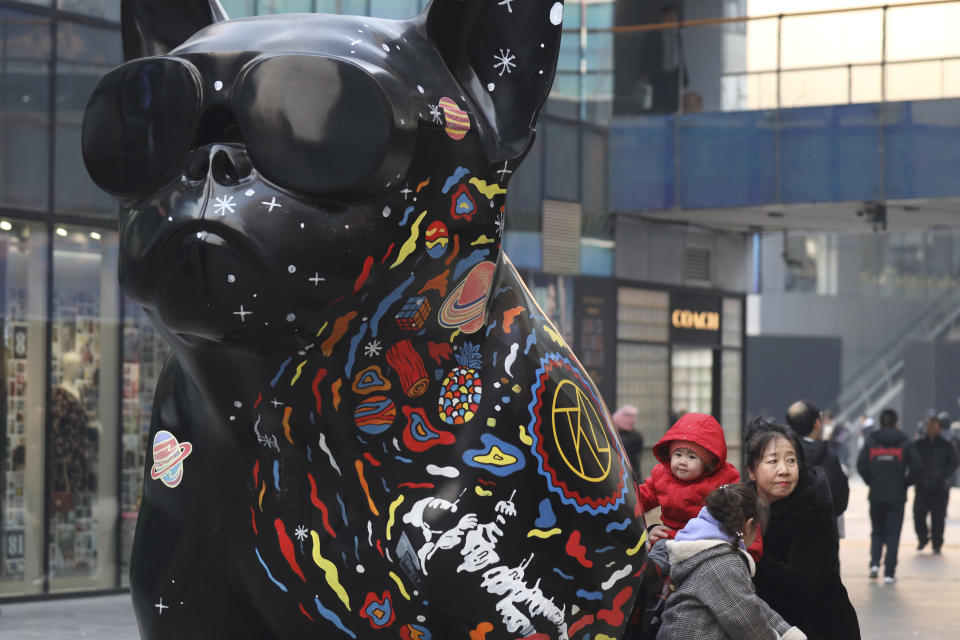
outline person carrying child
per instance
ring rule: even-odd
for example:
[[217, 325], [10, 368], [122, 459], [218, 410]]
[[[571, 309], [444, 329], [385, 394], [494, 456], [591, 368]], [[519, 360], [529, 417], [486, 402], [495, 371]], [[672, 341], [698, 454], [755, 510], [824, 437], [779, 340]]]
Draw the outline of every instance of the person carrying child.
[[766, 517], [755, 490], [743, 484], [728, 484], [712, 491], [706, 498], [706, 506], [678, 532], [673, 540], [661, 539], [652, 547], [649, 558], [665, 573], [669, 573], [676, 590], [667, 597], [656, 640], [806, 640], [807, 636], [796, 627], [792, 626], [757, 595], [751, 578], [755, 570], [754, 560], [746, 551]]
[[649, 477], [637, 488], [642, 510], [646, 513], [657, 506], [661, 507], [661, 524], [649, 527], [649, 539], [651, 544], [664, 537], [671, 539], [689, 520], [697, 516], [707, 495], [720, 485], [737, 483], [741, 476], [734, 466], [726, 461], [727, 449], [722, 427], [713, 416], [697, 413], [687, 413], [679, 418], [651, 450], [659, 462], [653, 469]]

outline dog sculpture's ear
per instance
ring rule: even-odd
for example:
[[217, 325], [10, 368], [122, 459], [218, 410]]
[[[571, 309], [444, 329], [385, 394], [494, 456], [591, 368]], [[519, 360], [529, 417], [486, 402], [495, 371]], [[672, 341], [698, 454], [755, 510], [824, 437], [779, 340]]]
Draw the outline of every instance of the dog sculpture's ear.
[[122, 0], [121, 9], [121, 23], [123, 51], [125, 60], [149, 56], [163, 55], [182, 43], [199, 30], [214, 23], [228, 19], [227, 15], [218, 0]]
[[[513, 158], [524, 152], [531, 140], [535, 119], [550, 91], [556, 67], [562, 28], [563, 2], [554, 0], [433, 0], [422, 15], [426, 22], [428, 36], [440, 52], [450, 70], [479, 107], [487, 126], [493, 127], [496, 148], [489, 150], [494, 160]], [[491, 136], [483, 136], [486, 144]]]

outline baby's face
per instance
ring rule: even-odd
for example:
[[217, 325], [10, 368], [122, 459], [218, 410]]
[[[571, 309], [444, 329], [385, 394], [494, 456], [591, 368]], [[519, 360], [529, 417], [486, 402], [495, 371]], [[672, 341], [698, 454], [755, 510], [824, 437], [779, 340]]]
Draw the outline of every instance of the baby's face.
[[679, 479], [685, 481], [692, 481], [704, 474], [705, 464], [701, 457], [690, 449], [683, 447], [678, 447], [673, 451], [670, 461], [670, 468], [673, 475]]

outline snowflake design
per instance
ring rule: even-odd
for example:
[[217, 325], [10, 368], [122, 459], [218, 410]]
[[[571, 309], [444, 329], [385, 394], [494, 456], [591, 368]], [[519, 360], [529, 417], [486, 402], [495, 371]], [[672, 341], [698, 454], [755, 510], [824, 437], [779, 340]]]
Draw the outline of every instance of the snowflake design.
[[372, 340], [365, 345], [364, 352], [367, 357], [372, 357], [377, 356], [380, 354], [382, 347], [380, 340]]
[[308, 537], [308, 531], [306, 527], [301, 525], [296, 528], [295, 532], [295, 536], [298, 540], [303, 541]]
[[442, 118], [440, 109], [438, 105], [433, 105], [429, 105], [430, 113], [434, 123], [442, 124]]
[[499, 76], [503, 76], [505, 73], [509, 74], [512, 72], [512, 68], [516, 68], [518, 66], [512, 61], [517, 58], [511, 54], [511, 51], [508, 47], [505, 52], [501, 47], [499, 56], [495, 55], [493, 60], [497, 61], [493, 65], [494, 69], [499, 69]]
[[512, 2], [516, 0], [501, 0], [498, 4], [498, 6], [506, 6], [507, 9], [509, 13], [512, 13]]
[[501, 211], [496, 218], [495, 223], [497, 230], [498, 235], [502, 235], [503, 231], [504, 219], [504, 215]]
[[233, 196], [228, 195], [226, 196], [218, 197], [215, 199], [214, 212], [222, 216], [224, 216], [227, 212], [234, 213], [236, 204], [235, 204]]

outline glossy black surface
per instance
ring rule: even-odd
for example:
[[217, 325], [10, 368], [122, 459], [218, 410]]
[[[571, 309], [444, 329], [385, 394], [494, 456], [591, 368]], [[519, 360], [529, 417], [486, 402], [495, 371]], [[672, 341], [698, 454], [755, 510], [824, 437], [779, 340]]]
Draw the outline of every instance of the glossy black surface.
[[121, 199], [120, 285], [144, 308], [174, 348], [158, 385], [131, 576], [136, 611], [143, 637], [250, 638], [619, 638], [635, 601], [645, 552], [632, 475], [599, 394], [500, 250], [506, 187], [533, 138], [532, 122], [548, 94], [559, 48], [561, 3], [543, 0], [507, 3], [440, 0], [411, 22], [319, 15], [270, 16], [197, 25], [194, 17], [220, 15], [203, 1], [192, 7], [160, 0], [124, 3], [126, 55], [166, 56], [162, 104], [186, 105], [153, 112], [119, 97], [144, 95], [136, 83], [149, 60], [127, 63], [139, 71], [107, 77], [95, 93], [84, 124], [84, 156], [92, 177]]

